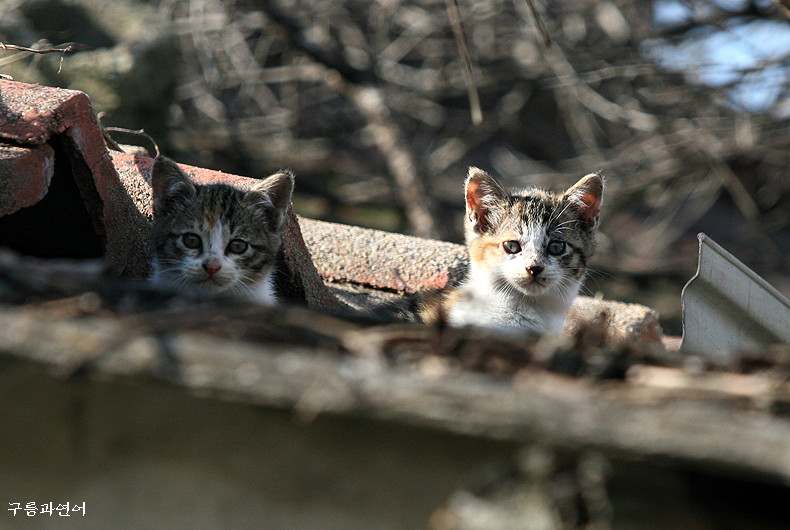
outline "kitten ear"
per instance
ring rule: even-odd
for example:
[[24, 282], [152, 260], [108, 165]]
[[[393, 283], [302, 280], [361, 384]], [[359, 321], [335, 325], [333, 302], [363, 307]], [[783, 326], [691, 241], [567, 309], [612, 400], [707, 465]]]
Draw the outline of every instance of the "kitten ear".
[[483, 233], [489, 230], [496, 224], [492, 217], [499, 207], [508, 201], [507, 191], [492, 177], [484, 171], [474, 167], [470, 167], [465, 184], [466, 212], [468, 225], [476, 233]]
[[293, 173], [288, 170], [283, 170], [262, 180], [254, 185], [250, 191], [260, 194], [264, 197], [263, 204], [269, 207], [271, 213], [269, 217], [271, 222], [271, 226], [275, 231], [279, 231], [284, 223], [287, 210], [290, 205], [294, 186], [295, 179]]
[[160, 155], [155, 159], [152, 170], [151, 177], [152, 190], [154, 201], [154, 211], [155, 213], [162, 208], [167, 200], [178, 194], [185, 195], [191, 195], [195, 193], [195, 186], [189, 178], [174, 161], [169, 158]]
[[582, 220], [590, 229], [597, 225], [603, 197], [604, 180], [603, 176], [597, 173], [593, 173], [587, 175], [579, 180], [576, 184], [567, 190], [564, 196], [570, 203], [571, 208], [576, 211]]

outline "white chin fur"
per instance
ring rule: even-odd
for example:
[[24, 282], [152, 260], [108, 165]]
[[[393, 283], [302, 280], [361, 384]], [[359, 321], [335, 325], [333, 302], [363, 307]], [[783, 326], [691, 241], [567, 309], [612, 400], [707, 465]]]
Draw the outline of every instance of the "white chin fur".
[[199, 279], [192, 282], [195, 286], [201, 289], [214, 293], [221, 293], [229, 290], [233, 283], [227, 281], [223, 282], [222, 281], [218, 282], [214, 280]]
[[550, 289], [551, 285], [550, 283], [540, 283], [536, 281], [520, 281], [518, 282], [510, 282], [513, 287], [526, 296], [530, 297], [535, 296], [540, 296], [546, 293]]
[[274, 290], [274, 284], [271, 272], [269, 272], [264, 279], [257, 283], [250, 293], [249, 298], [258, 303], [264, 305], [275, 305], [277, 301]]
[[275, 305], [277, 301], [274, 288], [272, 275], [271, 271], [262, 279], [251, 287], [246, 286], [236, 292], [233, 288], [236, 282], [221, 277], [219, 283], [210, 280], [206, 281], [204, 277], [193, 278], [185, 283], [178, 280], [184, 275], [164, 274], [154, 263], [150, 279], [151, 283], [175, 289], [202, 292], [213, 294], [228, 293], [233, 293], [239, 296], [263, 305]]
[[466, 283], [459, 287], [464, 294], [451, 310], [449, 316], [450, 325], [517, 330], [539, 334], [556, 334], [562, 332], [566, 312], [579, 290], [581, 282], [576, 282], [564, 289], [551, 289], [555, 282], [551, 282], [547, 285], [541, 285], [535, 282], [523, 283], [518, 286], [511, 284], [515, 289], [506, 295], [494, 286], [496, 283], [492, 277], [484, 271], [473, 269]]

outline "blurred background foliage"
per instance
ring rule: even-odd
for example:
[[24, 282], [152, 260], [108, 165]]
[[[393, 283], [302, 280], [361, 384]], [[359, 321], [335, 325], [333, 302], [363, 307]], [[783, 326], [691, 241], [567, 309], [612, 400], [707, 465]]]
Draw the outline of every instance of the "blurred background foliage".
[[[311, 217], [461, 242], [463, 179], [470, 164], [489, 170], [510, 187], [533, 185], [562, 190], [588, 171], [602, 171], [608, 179], [598, 254], [588, 293], [651, 305], [661, 312], [666, 331], [679, 334], [679, 290], [696, 268], [696, 232], [706, 232], [785, 293], [790, 292], [790, 96], [790, 19], [780, 0], [543, 0], [533, 4], [552, 42], [545, 47], [527, 0], [220, 0], [0, 0], [0, 41], [28, 47], [75, 42], [75, 52], [64, 57], [7, 52], [0, 55], [0, 71], [19, 80], [87, 91], [106, 125], [145, 129], [167, 154], [182, 162], [249, 176], [263, 176], [286, 166], [297, 172], [296, 212]], [[452, 21], [455, 4], [468, 47], [474, 87], [471, 91]], [[476, 124], [469, 107], [477, 93], [483, 120]], [[116, 136], [121, 143], [146, 143], [138, 138]]]

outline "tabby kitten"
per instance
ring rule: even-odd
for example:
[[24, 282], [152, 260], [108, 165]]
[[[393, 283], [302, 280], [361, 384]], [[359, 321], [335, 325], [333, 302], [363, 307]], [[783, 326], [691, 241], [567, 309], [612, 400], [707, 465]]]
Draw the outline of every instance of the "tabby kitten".
[[194, 183], [172, 160], [160, 156], [155, 160], [152, 172], [152, 183], [154, 203], [154, 219], [152, 229], [152, 271], [151, 282], [189, 291], [216, 294], [225, 293], [252, 299], [260, 303], [271, 305], [276, 302], [273, 279], [276, 258], [281, 245], [281, 235], [287, 209], [290, 203], [295, 179], [289, 171], [283, 171], [272, 175], [256, 184], [247, 192], [222, 183], [205, 185]]
[[465, 234], [470, 261], [468, 278], [459, 286], [430, 295], [416, 307], [417, 316], [426, 323], [443, 319], [453, 326], [472, 326], [490, 328], [515, 328], [537, 334], [562, 332], [566, 312], [579, 291], [586, 273], [588, 260], [594, 253], [596, 232], [603, 193], [603, 176], [589, 173], [564, 193], [557, 194], [533, 188], [507, 193], [495, 179], [481, 169], [471, 168], [465, 183], [466, 213]]

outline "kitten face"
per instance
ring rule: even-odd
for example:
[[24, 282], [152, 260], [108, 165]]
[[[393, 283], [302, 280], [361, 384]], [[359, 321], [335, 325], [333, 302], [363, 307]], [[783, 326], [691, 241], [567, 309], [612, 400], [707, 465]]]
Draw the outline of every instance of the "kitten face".
[[555, 296], [569, 300], [576, 296], [586, 271], [588, 257], [592, 256], [595, 247], [594, 236], [603, 193], [603, 178], [596, 174], [588, 175], [564, 193], [556, 194], [536, 189], [529, 189], [509, 194], [488, 174], [472, 167], [466, 182], [466, 203], [467, 209], [466, 235], [473, 274], [485, 275], [493, 286], [501, 292], [510, 293], [516, 292], [528, 297]]
[[290, 203], [294, 180], [290, 173], [284, 172], [273, 175], [262, 181], [248, 192], [223, 184], [200, 185], [195, 183], [171, 160], [159, 156], [155, 162], [152, 174], [154, 204], [152, 280], [178, 288], [202, 290], [211, 293], [228, 293], [255, 298], [266, 303], [274, 302], [271, 280], [275, 260], [281, 244], [281, 233], [287, 207]]

